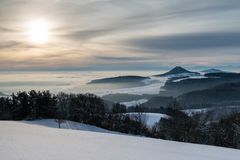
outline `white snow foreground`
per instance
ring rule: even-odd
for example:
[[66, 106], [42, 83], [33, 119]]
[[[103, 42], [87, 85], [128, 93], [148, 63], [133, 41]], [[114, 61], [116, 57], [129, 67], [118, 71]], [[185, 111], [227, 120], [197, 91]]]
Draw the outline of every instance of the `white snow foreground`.
[[[89, 125], [81, 123], [71, 121], [65, 120], [67, 121], [62, 121], [60, 125], [61, 129], [67, 129], [76, 130], [89, 131], [96, 132], [107, 133], [120, 134], [119, 132], [115, 132], [111, 131], [101, 128], [91, 125]], [[43, 120], [26, 121], [21, 121], [24, 123], [38, 125], [48, 127], [55, 128], [59, 128], [59, 125], [57, 121], [53, 119], [41, 119]]]
[[19, 122], [7, 121], [0, 121], [0, 154], [2, 160], [153, 160], [157, 159], [168, 160], [238, 160], [240, 156], [240, 151], [238, 150], [203, 145], [189, 144], [155, 139], [138, 137], [113, 134], [101, 133], [86, 131], [71, 130], [51, 128]]

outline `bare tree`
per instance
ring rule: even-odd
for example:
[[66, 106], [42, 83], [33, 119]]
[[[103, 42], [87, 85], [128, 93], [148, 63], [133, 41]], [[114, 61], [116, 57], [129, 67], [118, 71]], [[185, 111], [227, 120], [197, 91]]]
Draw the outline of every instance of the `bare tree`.
[[61, 94], [60, 92], [57, 96], [57, 114], [56, 116], [58, 124], [58, 127], [61, 128], [61, 123], [64, 122], [65, 119], [68, 119], [69, 115], [69, 95], [61, 92]]

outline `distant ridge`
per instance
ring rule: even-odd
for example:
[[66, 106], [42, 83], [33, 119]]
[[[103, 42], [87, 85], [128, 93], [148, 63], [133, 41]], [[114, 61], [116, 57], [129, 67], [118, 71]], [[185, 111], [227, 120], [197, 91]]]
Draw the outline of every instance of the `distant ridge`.
[[4, 93], [0, 92], [0, 96], [6, 96]]
[[155, 75], [160, 77], [167, 76], [185, 76], [196, 75], [200, 75], [200, 73], [196, 72], [192, 72], [187, 70], [184, 68], [180, 66], [176, 66], [176, 67], [169, 71], [163, 74], [157, 75]]
[[216, 86], [201, 90], [198, 90], [186, 93], [179, 96], [178, 99], [182, 103], [186, 105], [188, 107], [202, 107], [204, 103], [204, 105], [214, 106], [219, 107], [217, 106], [222, 106], [226, 105], [226, 106], [235, 104], [234, 105], [238, 106], [240, 102], [239, 103], [240, 95], [240, 83], [238, 80], [237, 82], [223, 83], [225, 84], [216, 85]]
[[223, 73], [224, 71], [217, 69], [212, 68], [210, 69], [209, 69], [201, 71], [201, 72], [206, 73]]
[[149, 77], [137, 76], [117, 76], [119, 77], [114, 77], [99, 79], [93, 80], [90, 82], [89, 83], [89, 84], [98, 83], [124, 83], [135, 82], [139, 82], [143, 80], [150, 79]]

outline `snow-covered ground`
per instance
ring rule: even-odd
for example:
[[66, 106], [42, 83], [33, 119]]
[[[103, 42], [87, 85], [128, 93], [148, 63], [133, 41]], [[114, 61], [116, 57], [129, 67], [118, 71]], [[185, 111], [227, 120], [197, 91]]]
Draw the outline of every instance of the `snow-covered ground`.
[[[142, 115], [145, 120], [146, 124], [148, 127], [152, 127], [155, 123], [160, 122], [158, 121], [162, 118], [168, 118], [169, 116], [164, 114], [158, 113], [142, 113]], [[134, 119], [135, 116], [139, 114], [140, 113], [127, 113], [131, 116], [130, 117]]]
[[202, 108], [198, 109], [189, 109], [181, 110], [184, 112], [188, 115], [191, 116], [196, 113], [204, 113], [213, 109], [214, 108]]
[[[63, 129], [80, 130], [85, 131], [99, 132], [104, 133], [115, 133], [119, 134], [120, 133], [111, 131], [101, 128], [94, 126], [81, 123], [71, 121], [65, 120], [67, 121], [62, 121], [60, 126], [61, 126], [62, 130]], [[43, 120], [26, 121], [22, 121], [23, 123], [37, 125], [48, 127], [54, 128], [58, 128], [59, 126], [57, 121], [53, 119], [41, 119]]]
[[0, 121], [0, 154], [2, 160], [153, 160], [157, 159], [170, 160], [238, 160], [240, 156], [240, 151], [232, 149], [217, 147], [184, 143], [147, 138], [113, 134], [101, 133], [86, 131], [71, 130], [51, 128], [35, 125], [27, 124], [22, 122], [4, 121]]
[[138, 99], [140, 100], [135, 100], [126, 102], [122, 102], [119, 104], [122, 104], [126, 106], [126, 107], [137, 106], [135, 105], [140, 105], [148, 101], [148, 99]]

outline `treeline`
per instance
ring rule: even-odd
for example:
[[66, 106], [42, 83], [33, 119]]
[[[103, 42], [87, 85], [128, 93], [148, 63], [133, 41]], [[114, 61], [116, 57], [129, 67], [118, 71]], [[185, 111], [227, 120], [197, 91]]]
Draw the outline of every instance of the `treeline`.
[[107, 129], [131, 134], [136, 134], [146, 136], [148, 135], [148, 129], [141, 119], [142, 118], [141, 113], [134, 118], [130, 117], [126, 112], [126, 107], [122, 105], [118, 104], [113, 104], [111, 111], [105, 106], [104, 101], [100, 98], [92, 94], [70, 94], [60, 93], [56, 95], [52, 94], [48, 91], [35, 91], [33, 90], [29, 92], [19, 92], [8, 97], [0, 97], [0, 120], [25, 120], [48, 119], [56, 119], [59, 124], [59, 128], [61, 127], [61, 123], [65, 120], [69, 120], [82, 123], [93, 125]]
[[155, 138], [159, 138], [169, 140], [194, 143], [227, 147], [236, 148], [240, 149], [240, 113], [234, 113], [217, 121], [214, 120], [212, 111], [204, 113], [196, 113], [189, 116], [185, 113], [178, 109], [182, 107], [176, 102], [169, 105], [172, 108], [167, 109], [167, 113], [171, 118], [163, 118], [157, 123], [153, 126], [151, 132], [151, 136]]
[[53, 118], [55, 115], [57, 108], [57, 101], [56, 96], [52, 95], [49, 91], [38, 92], [34, 91], [29, 91], [31, 92], [19, 92], [8, 97], [1, 97], [0, 100], [0, 119], [3, 120], [31, 120], [43, 118]]
[[[123, 105], [118, 103], [114, 104], [109, 110], [105, 105], [102, 99], [92, 94], [70, 94], [60, 93], [56, 95], [52, 94], [48, 91], [39, 92], [33, 91], [28, 92], [19, 92], [8, 97], [0, 97], [0, 120], [24, 120], [47, 119], [56, 119], [61, 127], [61, 122], [65, 120], [69, 120], [93, 125], [104, 128], [109, 130], [132, 134], [177, 141], [213, 145], [236, 148], [240, 148], [240, 113], [236, 113], [217, 121], [214, 120], [211, 112], [200, 114], [194, 114], [190, 116], [179, 110], [181, 109], [181, 105], [175, 101], [166, 108], [153, 109], [157, 112], [167, 114], [169, 118], [163, 118], [151, 128], [146, 125], [146, 116], [142, 113], [152, 111], [152, 109], [143, 108], [138, 106], [129, 108], [128, 109]], [[130, 111], [135, 113], [134, 115], [126, 113]]]

